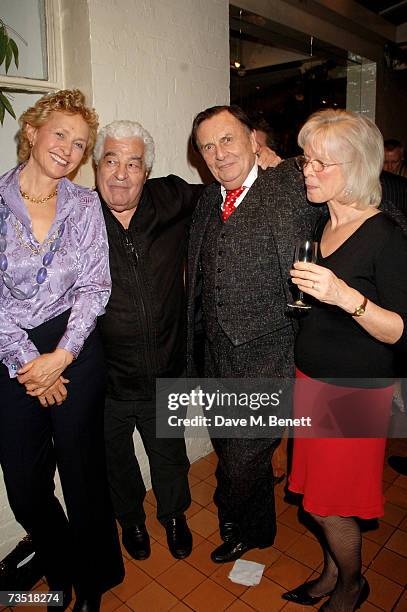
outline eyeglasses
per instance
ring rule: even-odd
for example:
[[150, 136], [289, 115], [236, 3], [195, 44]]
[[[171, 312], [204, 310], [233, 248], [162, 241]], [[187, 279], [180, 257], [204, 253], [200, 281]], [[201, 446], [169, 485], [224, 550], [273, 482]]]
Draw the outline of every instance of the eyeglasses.
[[325, 163], [317, 159], [311, 160], [308, 159], [304, 156], [296, 156], [295, 159], [295, 163], [298, 170], [303, 171], [306, 166], [310, 163], [312, 168], [315, 173], [319, 173], [323, 171], [327, 168], [331, 166], [348, 164], [349, 163], [353, 163], [349, 161], [343, 162], [329, 163]]

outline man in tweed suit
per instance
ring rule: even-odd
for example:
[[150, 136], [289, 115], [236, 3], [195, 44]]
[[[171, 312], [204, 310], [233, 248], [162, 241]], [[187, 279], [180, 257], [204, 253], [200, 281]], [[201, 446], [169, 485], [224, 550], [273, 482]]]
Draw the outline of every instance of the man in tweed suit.
[[[222, 378], [291, 377], [294, 373], [293, 356], [294, 328], [285, 304], [290, 298], [287, 281], [292, 261], [294, 244], [299, 239], [310, 236], [318, 212], [306, 201], [302, 176], [290, 161], [284, 162], [274, 169], [263, 171], [257, 167], [255, 134], [248, 118], [238, 106], [222, 106], [208, 109], [198, 114], [194, 121], [192, 136], [195, 148], [201, 153], [217, 183], [211, 185], [203, 192], [192, 222], [189, 251], [188, 345], [189, 371], [193, 371], [193, 353], [197, 287], [202, 283], [202, 307], [205, 354], [205, 377]], [[216, 501], [223, 544], [212, 552], [212, 561], [220, 563], [235, 560], [251, 548], [273, 545], [276, 529], [271, 458], [278, 439], [214, 439], [213, 444], [218, 456]]]

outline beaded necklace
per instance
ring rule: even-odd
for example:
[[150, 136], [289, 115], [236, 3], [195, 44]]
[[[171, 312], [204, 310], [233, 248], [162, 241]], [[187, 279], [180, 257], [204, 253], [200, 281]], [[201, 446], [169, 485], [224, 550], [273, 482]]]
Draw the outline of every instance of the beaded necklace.
[[36, 282], [26, 293], [17, 287], [10, 275], [6, 272], [8, 268], [8, 259], [5, 252], [7, 247], [7, 229], [8, 231], [7, 220], [10, 215], [10, 210], [0, 194], [0, 272], [5, 286], [9, 289], [12, 296], [19, 300], [24, 300], [33, 298], [38, 292], [40, 287], [46, 280], [48, 273], [47, 269], [51, 264], [55, 254], [59, 249], [61, 245], [61, 240], [66, 224], [62, 222], [57, 231], [39, 248], [33, 247], [29, 243], [24, 241], [21, 232], [15, 224], [13, 224], [16, 230], [16, 235], [20, 245], [30, 248], [34, 254], [39, 254], [43, 252], [48, 245], [49, 249], [44, 255], [42, 259], [42, 265], [37, 272], [35, 277]]

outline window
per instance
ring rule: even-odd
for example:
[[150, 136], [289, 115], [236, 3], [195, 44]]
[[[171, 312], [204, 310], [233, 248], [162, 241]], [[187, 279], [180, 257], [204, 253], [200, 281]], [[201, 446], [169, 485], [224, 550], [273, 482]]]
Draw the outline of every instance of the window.
[[[11, 31], [11, 35], [18, 45], [19, 51], [19, 69], [16, 68], [13, 61], [6, 76], [4, 64], [0, 68], [0, 88], [8, 94], [17, 117], [45, 93], [62, 88], [61, 50], [61, 41], [58, 0], [1, 0], [0, 7], [0, 17], [5, 24], [17, 32], [25, 41], [24, 43], [18, 36]], [[2, 155], [0, 161], [0, 175], [16, 164], [16, 144], [15, 139], [19, 124], [6, 112], [3, 126], [0, 129], [2, 145]]]

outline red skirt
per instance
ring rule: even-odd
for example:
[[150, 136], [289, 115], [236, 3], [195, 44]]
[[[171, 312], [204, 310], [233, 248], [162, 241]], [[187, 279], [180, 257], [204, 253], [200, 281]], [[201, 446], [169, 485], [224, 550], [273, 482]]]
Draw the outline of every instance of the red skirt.
[[[382, 491], [382, 475], [386, 442], [386, 438], [295, 438], [294, 442], [292, 468], [288, 483], [289, 490], [303, 495], [303, 506], [306, 511], [322, 516], [355, 516], [366, 519], [375, 518], [384, 514], [384, 499]], [[315, 404], [321, 405], [321, 400], [327, 403], [335, 392], [335, 402], [338, 403], [338, 387], [317, 380], [311, 379], [297, 369], [296, 375], [297, 379], [307, 379], [306, 394], [303, 387], [299, 395], [299, 383], [294, 390], [294, 417], [306, 416], [315, 412]], [[374, 410], [381, 414], [383, 419], [388, 421], [390, 417], [393, 392], [393, 386], [377, 389], [358, 389], [357, 393], [363, 393], [367, 399], [364, 403], [368, 404], [374, 393]]]

